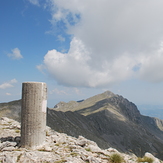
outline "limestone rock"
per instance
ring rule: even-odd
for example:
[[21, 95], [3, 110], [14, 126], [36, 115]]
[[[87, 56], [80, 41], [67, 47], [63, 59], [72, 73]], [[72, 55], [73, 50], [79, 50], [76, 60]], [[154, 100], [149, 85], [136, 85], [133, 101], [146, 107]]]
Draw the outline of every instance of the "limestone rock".
[[15, 147], [17, 143], [15, 142], [11, 142], [7, 141], [0, 144], [0, 150], [1, 152], [4, 148], [9, 147]]
[[150, 158], [153, 159], [153, 163], [160, 163], [159, 159], [155, 158], [151, 153], [146, 152], [145, 155], [145, 156]]
[[102, 150], [96, 145], [97, 146], [93, 145], [89, 144], [91, 145], [88, 145], [87, 147], [91, 152], [98, 153], [102, 153]]

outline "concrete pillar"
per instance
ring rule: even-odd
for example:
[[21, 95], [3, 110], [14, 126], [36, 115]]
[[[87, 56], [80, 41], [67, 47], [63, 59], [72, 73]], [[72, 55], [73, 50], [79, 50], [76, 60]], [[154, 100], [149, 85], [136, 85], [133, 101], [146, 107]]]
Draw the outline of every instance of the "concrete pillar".
[[22, 85], [22, 99], [21, 118], [21, 147], [28, 148], [36, 148], [36, 147], [41, 145], [44, 143], [46, 136], [46, 130], [45, 132], [46, 126], [46, 119], [47, 99], [47, 90], [46, 83], [38, 82], [24, 82]]

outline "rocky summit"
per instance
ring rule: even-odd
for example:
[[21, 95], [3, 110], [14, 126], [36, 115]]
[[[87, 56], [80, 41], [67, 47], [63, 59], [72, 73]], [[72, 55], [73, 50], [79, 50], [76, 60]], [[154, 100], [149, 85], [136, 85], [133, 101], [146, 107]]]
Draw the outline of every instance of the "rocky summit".
[[38, 147], [34, 150], [25, 149], [20, 147], [20, 140], [21, 142], [20, 133], [20, 123], [11, 119], [4, 117], [0, 118], [0, 162], [7, 163], [65, 163], [63, 162], [71, 163], [115, 163], [116, 161], [121, 162], [131, 163], [147, 161], [151, 161], [154, 163], [162, 163], [162, 161], [158, 159], [151, 154], [147, 152], [143, 158], [139, 158], [135, 155], [131, 153], [129, 154], [121, 153], [115, 149], [111, 147], [105, 150], [98, 147], [96, 143], [81, 136], [77, 138], [68, 135], [64, 133], [60, 133], [55, 131], [48, 127], [47, 126], [46, 133], [46, 141], [41, 145], [43, 146]]
[[[134, 104], [123, 97], [115, 94], [109, 91], [104, 92], [104, 93], [96, 95], [85, 100], [82, 100], [78, 102], [74, 101], [71, 101], [67, 103], [61, 102], [55, 105], [54, 108], [48, 108], [47, 113], [47, 125], [56, 132], [60, 133], [64, 133], [73, 137], [77, 139], [81, 136], [92, 141], [96, 142], [99, 147], [103, 150], [111, 148], [117, 149], [119, 152], [126, 153], [133, 153], [138, 157], [142, 157], [148, 152], [159, 159], [163, 160], [163, 121], [159, 119], [141, 115], [135, 104]], [[20, 121], [20, 105], [20, 101], [12, 102], [0, 104], [0, 115], [5, 116]]]

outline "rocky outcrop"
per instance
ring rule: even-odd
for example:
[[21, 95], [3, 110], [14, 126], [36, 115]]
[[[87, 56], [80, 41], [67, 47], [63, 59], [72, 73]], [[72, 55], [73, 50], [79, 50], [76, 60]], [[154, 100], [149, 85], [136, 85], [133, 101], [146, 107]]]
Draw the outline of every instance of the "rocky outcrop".
[[[43, 145], [34, 150], [25, 149], [20, 147], [20, 134], [16, 131], [20, 129], [20, 124], [13, 120], [6, 118], [0, 118], [0, 141], [1, 139], [0, 146], [0, 162], [7, 163], [27, 163], [25, 162], [38, 163], [44, 162], [51, 163], [60, 163], [64, 162], [71, 163], [109, 163], [114, 162], [114, 155], [116, 154], [121, 158], [122, 162], [131, 163], [136, 163], [138, 159], [137, 156], [131, 153], [129, 154], [121, 153], [115, 149], [110, 147], [110, 148], [104, 150], [98, 147], [96, 143], [81, 136], [77, 138], [68, 135], [64, 133], [60, 133], [52, 130], [47, 126], [46, 133], [46, 140]], [[145, 153], [145, 156], [152, 159], [154, 163], [161, 163], [162, 161], [158, 159], [149, 153]]]

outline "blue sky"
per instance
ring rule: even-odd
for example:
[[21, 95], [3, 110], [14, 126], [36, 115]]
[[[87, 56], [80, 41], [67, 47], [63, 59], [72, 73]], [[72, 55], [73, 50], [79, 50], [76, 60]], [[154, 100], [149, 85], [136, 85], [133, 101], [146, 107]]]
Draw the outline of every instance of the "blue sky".
[[127, 0], [122, 1], [106, 0], [44, 0], [0, 0], [0, 72], [1, 76], [0, 81], [0, 102], [6, 102], [19, 99], [21, 98], [21, 88], [23, 82], [30, 81], [46, 82], [48, 86], [48, 106], [52, 107], [60, 101], [81, 100], [103, 92], [109, 90], [126, 98], [138, 105], [144, 104], [155, 105], [163, 105], [162, 95], [163, 89], [163, 19], [162, 0], [139, 0], [135, 1]]

